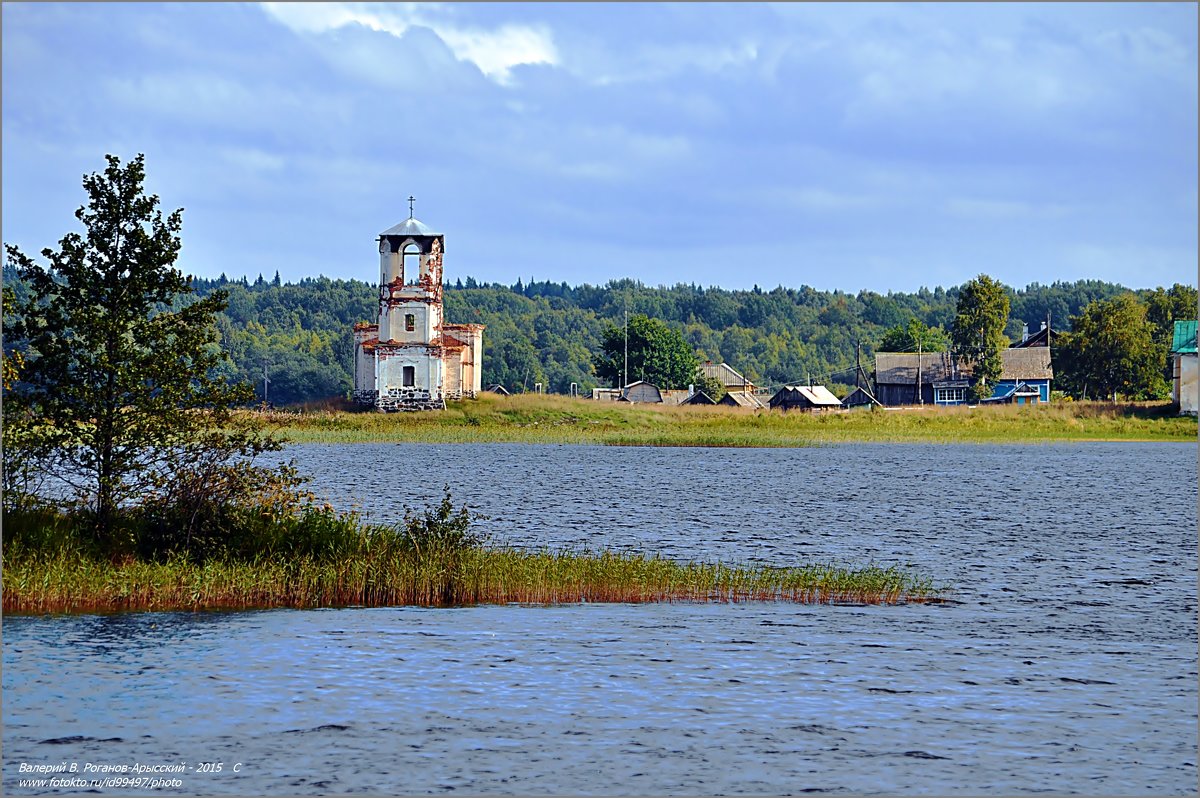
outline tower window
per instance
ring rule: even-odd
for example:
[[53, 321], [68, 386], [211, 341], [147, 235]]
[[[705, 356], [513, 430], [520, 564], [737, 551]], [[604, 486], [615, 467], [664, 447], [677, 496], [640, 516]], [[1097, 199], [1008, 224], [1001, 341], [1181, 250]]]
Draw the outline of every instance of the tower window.
[[407, 332], [411, 332], [415, 331], [415, 314], [405, 314], [405, 329]]
[[420, 250], [418, 245], [409, 243], [403, 250], [403, 275], [405, 284], [418, 284], [420, 276]]
[[402, 383], [403, 387], [415, 387], [415, 366], [404, 366], [402, 373]]

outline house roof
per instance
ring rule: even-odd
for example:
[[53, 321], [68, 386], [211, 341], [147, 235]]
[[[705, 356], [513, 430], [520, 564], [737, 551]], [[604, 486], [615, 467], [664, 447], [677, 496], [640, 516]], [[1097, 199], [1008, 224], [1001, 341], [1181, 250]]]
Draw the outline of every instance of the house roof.
[[861, 386], [856, 388], [851, 392], [842, 400], [844, 405], [848, 406], [862, 404], [877, 404], [879, 403], [867, 388]]
[[654, 397], [651, 401], [658, 402], [662, 402], [662, 395], [658, 386], [648, 382], [639, 380], [628, 385], [624, 388], [621, 394], [621, 400], [628, 401], [633, 401], [632, 397]]
[[671, 405], [677, 405], [685, 403], [689, 397], [689, 393], [687, 389], [660, 389], [659, 393], [664, 404]]
[[382, 236], [437, 236], [441, 234], [435, 232], [425, 224], [414, 218], [409, 218], [397, 224], [381, 233]]
[[680, 403], [683, 405], [713, 405], [717, 404], [703, 391], [698, 391]]
[[[963, 364], [956, 369], [949, 353], [942, 352], [918, 355], [917, 353], [876, 353], [876, 382], [880, 384], [893, 384], [910, 385], [915, 384], [919, 358], [922, 384], [970, 377], [974, 371], [970, 364]], [[1043, 380], [1052, 379], [1051, 349], [1047, 347], [1030, 347], [1001, 349], [1002, 370], [1000, 380]]]
[[1170, 353], [1187, 354], [1197, 354], [1197, 320], [1182, 320], [1174, 322], [1173, 340]]
[[815, 406], [841, 406], [842, 402], [824, 386], [789, 386], [785, 385], [777, 392], [776, 396], [785, 391], [798, 393], [811, 404]]
[[717, 404], [727, 404], [731, 403], [738, 406], [756, 409], [760, 409], [764, 408], [764, 404], [755, 395], [738, 391], [728, 392]]
[[1051, 357], [1051, 349], [1047, 347], [1031, 347], [1023, 348], [1002, 350], [1001, 355], [1003, 366], [1000, 379], [1005, 380], [1035, 380], [1052, 379], [1053, 375]]
[[719, 380], [723, 386], [741, 386], [745, 384], [752, 384], [743, 375], [739, 373], [727, 364], [723, 362], [718, 364], [709, 363], [705, 363], [699, 366], [699, 371], [707, 378], [711, 378]]
[[1029, 334], [1028, 338], [1023, 341], [1012, 344], [1012, 348], [1044, 347], [1057, 344], [1062, 334], [1057, 330], [1047, 326], [1043, 326], [1040, 330]]
[[[924, 353], [919, 355], [915, 353], [888, 353], [882, 352], [876, 354], [876, 382], [891, 384], [915, 384], [919, 363], [922, 382], [943, 381], [955, 377], [954, 363], [947, 352]], [[970, 366], [959, 369], [960, 373], [970, 374]]]

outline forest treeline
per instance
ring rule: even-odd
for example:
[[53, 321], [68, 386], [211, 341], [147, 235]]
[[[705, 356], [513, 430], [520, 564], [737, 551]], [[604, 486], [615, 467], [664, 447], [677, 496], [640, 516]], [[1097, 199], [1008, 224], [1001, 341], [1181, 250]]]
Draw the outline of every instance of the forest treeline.
[[[871, 372], [874, 353], [887, 330], [916, 319], [928, 326], [948, 329], [955, 315], [959, 288], [924, 288], [912, 293], [818, 291], [812, 287], [734, 290], [685, 285], [650, 287], [626, 278], [600, 286], [545, 282], [482, 285], [470, 278], [449, 284], [444, 296], [447, 320], [485, 324], [483, 385], [500, 384], [512, 392], [531, 391], [540, 381], [548, 392], [568, 393], [573, 382], [585, 393], [603, 384], [592, 367], [606, 326], [622, 324], [625, 314], [645, 314], [678, 329], [703, 361], [728, 362], [760, 386], [812, 380], [833, 386], [853, 384], [857, 344], [861, 343], [862, 365]], [[344, 395], [350, 388], [353, 374], [351, 324], [376, 319], [377, 287], [359, 280], [305, 279], [297, 283], [281, 283], [277, 274], [274, 280], [193, 280], [199, 298], [221, 287], [229, 292], [229, 305], [217, 322], [237, 376], [254, 381], [261, 395], [263, 365], [267, 365], [269, 398], [277, 405]], [[1095, 280], [1032, 285], [1010, 292], [1011, 307], [1006, 335], [1020, 341], [1024, 324], [1034, 333], [1047, 318], [1059, 330], [1093, 301], [1113, 298], [1128, 291], [1124, 286]], [[1148, 304], [1164, 289], [1135, 291]]]
[[[727, 362], [761, 387], [812, 380], [836, 388], [853, 384], [857, 344], [867, 373], [873, 369], [873, 355], [888, 330], [915, 320], [948, 330], [955, 316], [960, 287], [924, 289], [909, 293], [819, 291], [811, 287], [735, 290], [686, 285], [654, 288], [626, 278], [601, 286], [546, 282], [479, 283], [469, 278], [446, 285], [445, 311], [448, 321], [485, 324], [483, 384], [501, 384], [511, 392], [531, 391], [541, 382], [549, 392], [568, 393], [572, 382], [584, 393], [604, 384], [592, 367], [607, 325], [621, 325], [626, 311], [659, 319], [681, 332], [702, 361]], [[229, 376], [253, 382], [261, 399], [265, 366], [270, 401], [278, 406], [343, 396], [350, 390], [353, 374], [351, 325], [376, 319], [377, 287], [364, 281], [317, 278], [284, 284], [277, 273], [274, 279], [192, 279], [197, 300], [219, 289], [229, 292], [228, 308], [217, 316], [220, 339], [230, 356]], [[1005, 334], [1019, 341], [1025, 324], [1034, 333], [1047, 318], [1060, 331], [1092, 301], [1110, 299], [1130, 291], [1123, 286], [1094, 279], [1009, 289], [1011, 308]], [[1132, 292], [1151, 308], [1170, 296], [1170, 290], [1158, 288]], [[5, 269], [6, 285], [16, 278]]]

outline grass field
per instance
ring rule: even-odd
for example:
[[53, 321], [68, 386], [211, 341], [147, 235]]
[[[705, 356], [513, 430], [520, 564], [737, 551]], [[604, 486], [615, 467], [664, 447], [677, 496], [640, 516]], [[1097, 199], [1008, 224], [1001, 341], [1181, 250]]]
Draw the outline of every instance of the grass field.
[[1196, 441], [1197, 419], [1176, 416], [1168, 404], [1114, 404], [1099, 402], [1059, 402], [1041, 406], [933, 407], [813, 414], [800, 412], [760, 411], [728, 407], [669, 407], [528, 394], [508, 397], [485, 394], [478, 399], [450, 403], [445, 411], [385, 414], [347, 411], [270, 412], [264, 415], [283, 435], [295, 442], [349, 443], [374, 442], [476, 443], [481, 442], [576, 443], [643, 446], [791, 447], [841, 442], [937, 442], [1022, 443], [1112, 440], [1143, 441]]

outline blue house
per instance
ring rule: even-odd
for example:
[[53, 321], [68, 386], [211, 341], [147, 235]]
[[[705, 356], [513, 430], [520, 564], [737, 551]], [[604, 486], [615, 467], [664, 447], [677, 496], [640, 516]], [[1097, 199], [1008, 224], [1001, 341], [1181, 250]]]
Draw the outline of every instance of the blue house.
[[1048, 346], [1033, 346], [1026, 348], [1010, 348], [1001, 352], [1003, 368], [1000, 378], [994, 389], [992, 397], [984, 401], [995, 401], [1004, 403], [1033, 404], [1049, 402], [1052, 376], [1051, 351]]

